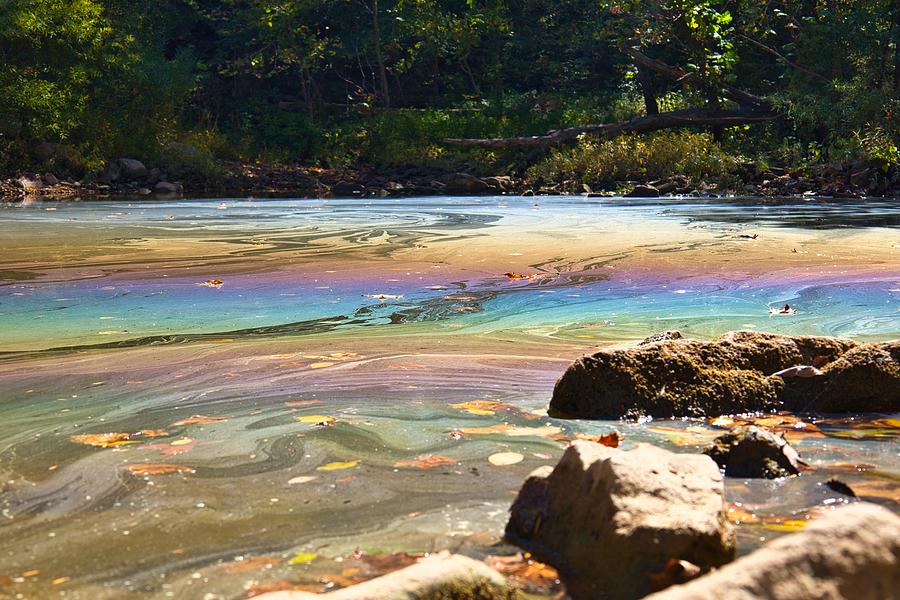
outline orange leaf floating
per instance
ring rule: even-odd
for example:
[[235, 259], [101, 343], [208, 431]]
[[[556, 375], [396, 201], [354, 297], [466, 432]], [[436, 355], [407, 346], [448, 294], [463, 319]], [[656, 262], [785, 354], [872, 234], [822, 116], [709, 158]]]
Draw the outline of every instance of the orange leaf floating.
[[622, 434], [617, 431], [613, 431], [612, 433], [606, 433], [593, 437], [583, 437], [576, 433], [575, 437], [599, 444], [602, 444], [611, 448], [618, 448], [619, 444], [622, 440]]
[[472, 301], [476, 300], [476, 296], [445, 296], [444, 299], [450, 301]]
[[147, 476], [168, 474], [175, 473], [192, 473], [196, 472], [193, 468], [182, 465], [159, 463], [154, 464], [149, 463], [145, 464], [130, 464], [125, 467], [130, 474], [137, 476]]
[[523, 274], [512, 272], [507, 272], [503, 275], [512, 280], [529, 280], [534, 279], [538, 276], [534, 274]]
[[170, 435], [168, 432], [162, 429], [151, 429], [149, 430], [143, 430], [136, 432], [135, 436], [152, 437], [165, 437]]
[[520, 554], [510, 556], [489, 556], [484, 560], [489, 566], [506, 577], [513, 586], [529, 593], [535, 594], [540, 593], [544, 594], [557, 591], [561, 586], [558, 572], [553, 567], [531, 559], [530, 553]]
[[213, 424], [228, 421], [229, 417], [211, 417], [200, 415], [192, 415], [192, 416], [174, 423], [171, 426], [200, 425]]
[[394, 468], [406, 468], [429, 469], [448, 466], [457, 466], [458, 460], [439, 455], [425, 455], [413, 460], [404, 460], [396, 462]]
[[116, 447], [128, 444], [133, 444], [138, 442], [130, 440], [133, 434], [127, 433], [101, 433], [99, 434], [92, 434], [72, 435], [69, 439], [76, 443], [104, 448]]
[[209, 279], [205, 281], [197, 284], [198, 285], [206, 287], [218, 289], [222, 287], [224, 283], [222, 279]]

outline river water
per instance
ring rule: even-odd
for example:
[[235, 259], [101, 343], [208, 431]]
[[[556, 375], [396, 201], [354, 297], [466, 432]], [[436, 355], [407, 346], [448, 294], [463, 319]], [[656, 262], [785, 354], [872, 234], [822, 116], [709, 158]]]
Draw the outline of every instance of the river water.
[[[354, 551], [373, 554], [451, 549], [477, 556], [511, 550], [498, 545], [511, 500], [527, 473], [558, 458], [571, 438], [621, 431], [624, 449], [645, 441], [680, 451], [697, 451], [728, 424], [696, 421], [598, 422], [550, 420], [545, 412], [554, 381], [576, 356], [671, 329], [706, 338], [734, 329], [843, 336], [870, 342], [900, 337], [900, 201], [765, 201], [676, 199], [654, 200], [490, 197], [363, 200], [230, 199], [166, 201], [42, 202], [0, 208], [0, 597], [141, 598], [242, 598], [269, 585], [325, 589]], [[900, 511], [900, 422], [897, 415], [803, 416], [803, 421], [766, 414], [764, 424], [782, 428], [816, 470], [780, 481], [729, 480], [727, 492], [743, 553], [848, 500], [822, 484], [837, 475], [864, 498]], [[794, 316], [772, 315], [768, 309], [788, 304], [798, 310]]]

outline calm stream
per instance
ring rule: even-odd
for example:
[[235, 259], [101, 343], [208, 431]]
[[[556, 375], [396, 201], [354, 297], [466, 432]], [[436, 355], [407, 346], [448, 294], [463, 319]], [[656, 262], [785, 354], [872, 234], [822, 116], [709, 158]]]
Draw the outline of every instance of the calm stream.
[[[371, 554], [452, 549], [479, 557], [513, 550], [498, 545], [513, 496], [530, 470], [557, 461], [569, 439], [619, 430], [625, 447], [645, 441], [680, 451], [696, 451], [721, 432], [721, 424], [700, 421], [600, 422], [551, 420], [544, 413], [555, 381], [574, 357], [612, 344], [628, 344], [667, 329], [706, 338], [736, 329], [843, 336], [869, 342], [900, 337], [900, 201], [745, 201], [490, 197], [362, 200], [229, 199], [169, 201], [44, 202], [0, 206], [0, 567], [0, 598], [243, 598], [268, 582], [288, 581], [324, 590], [320, 577], [350, 572], [340, 566], [356, 549]], [[742, 553], [847, 500], [822, 484], [832, 476], [849, 483], [863, 499], [900, 511], [900, 415], [804, 416], [801, 422], [767, 414], [768, 424], [782, 429], [816, 470], [783, 481], [728, 480]], [[504, 467], [488, 460], [497, 453], [520, 453], [524, 460]], [[788, 303], [799, 311], [795, 316], [771, 315], [768, 310]]]

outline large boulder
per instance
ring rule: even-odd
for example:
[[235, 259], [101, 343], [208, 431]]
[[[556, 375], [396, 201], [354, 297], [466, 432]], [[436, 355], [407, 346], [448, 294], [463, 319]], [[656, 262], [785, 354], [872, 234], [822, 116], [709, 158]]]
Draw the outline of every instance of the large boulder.
[[140, 181], [145, 179], [148, 175], [148, 171], [145, 165], [140, 160], [126, 158], [122, 158], [118, 160], [122, 179], [128, 181]]
[[[625, 350], [604, 350], [574, 362], [556, 384], [550, 406], [550, 414], [557, 417], [602, 418], [648, 415], [656, 417], [700, 417], [784, 408], [797, 411], [846, 412], [892, 412], [900, 409], [900, 342], [865, 344], [838, 338], [806, 336], [793, 337], [753, 332], [731, 332], [710, 341], [678, 339], [652, 343]], [[821, 369], [790, 369], [794, 367], [819, 365]]]
[[781, 437], [758, 427], [751, 426], [726, 433], [716, 438], [706, 452], [729, 477], [758, 478], [767, 478], [771, 479], [795, 475], [800, 472], [800, 460], [798, 452]]
[[686, 584], [673, 587], [648, 597], [647, 600], [754, 600], [762, 598], [769, 600], [818, 600], [851, 598], [855, 600], [884, 600], [900, 598], [900, 518], [885, 508], [863, 503], [838, 509], [826, 517], [809, 525], [801, 532], [780, 538], [723, 568]]
[[512, 600], [517, 597], [516, 591], [507, 584], [504, 577], [483, 563], [463, 556], [443, 552], [423, 559], [416, 564], [368, 581], [322, 595], [296, 591], [274, 592], [257, 596], [257, 600], [310, 600], [320, 598], [328, 600]]
[[492, 188], [484, 180], [466, 173], [455, 173], [446, 177], [445, 184], [444, 193], [449, 194], [471, 195], [474, 194], [486, 194], [491, 192]]
[[619, 600], [640, 598], [652, 591], [652, 576], [664, 570], [671, 559], [687, 561], [702, 568], [718, 566], [733, 560], [735, 549], [734, 531], [726, 518], [723, 479], [716, 464], [707, 456], [696, 454], [679, 454], [641, 443], [628, 452], [585, 441], [576, 441], [566, 451], [555, 469], [544, 468], [531, 473], [513, 505], [506, 531], [506, 539], [529, 551], [539, 560], [556, 567], [573, 599], [600, 598]]

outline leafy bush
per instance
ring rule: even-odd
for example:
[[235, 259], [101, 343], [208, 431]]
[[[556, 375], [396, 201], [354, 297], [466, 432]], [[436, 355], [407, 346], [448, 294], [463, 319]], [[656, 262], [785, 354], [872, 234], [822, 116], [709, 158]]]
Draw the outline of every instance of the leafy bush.
[[664, 132], [646, 136], [624, 135], [611, 140], [583, 139], [573, 148], [554, 150], [548, 158], [528, 170], [528, 179], [535, 181], [539, 180], [550, 181], [577, 180], [586, 183], [606, 185], [625, 180], [652, 180], [674, 175], [685, 175], [694, 182], [724, 177], [735, 172], [738, 165], [738, 160], [724, 152], [709, 134], [682, 132]]

